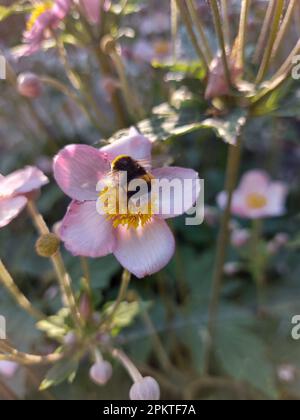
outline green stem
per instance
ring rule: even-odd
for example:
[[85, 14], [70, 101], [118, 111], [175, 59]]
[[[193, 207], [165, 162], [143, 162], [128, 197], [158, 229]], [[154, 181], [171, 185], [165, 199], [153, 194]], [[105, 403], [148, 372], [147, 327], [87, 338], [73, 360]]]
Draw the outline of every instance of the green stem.
[[[81, 15], [81, 20], [83, 24], [84, 29], [89, 38], [90, 38], [91, 46], [100, 69], [104, 77], [115, 77], [112, 73], [111, 67], [107, 57], [102, 51], [99, 45], [99, 41], [93, 32], [90, 26], [87, 22], [85, 18], [81, 13], [79, 8], [79, 12]], [[112, 92], [111, 103], [115, 115], [116, 121], [118, 128], [123, 128], [127, 126], [127, 122], [126, 113], [123, 103], [120, 97], [118, 92]], [[102, 10], [101, 35], [104, 36], [105, 31], [106, 15]]]
[[268, 4], [267, 10], [265, 16], [262, 27], [254, 54], [253, 59], [253, 63], [257, 65], [263, 53], [265, 46], [267, 38], [272, 22], [276, 5], [276, 0], [270, 0]]
[[145, 117], [145, 113], [139, 103], [139, 100], [134, 90], [130, 84], [127, 76], [125, 67], [121, 57], [117, 50], [116, 50], [110, 54], [113, 61], [120, 80], [121, 85], [121, 89], [123, 93], [124, 99], [127, 106], [128, 110], [132, 117], [134, 121], [141, 120]]
[[57, 80], [47, 76], [44, 76], [40, 77], [41, 82], [42, 82], [52, 87], [61, 92], [73, 101], [81, 110], [88, 118], [92, 124], [98, 128], [101, 131], [107, 132], [107, 127], [102, 127], [104, 126], [100, 125], [98, 121], [89, 110], [89, 107], [85, 106], [85, 105], [78, 95], [61, 82]]
[[247, 28], [248, 17], [250, 6], [251, 0], [242, 0], [242, 4], [239, 29], [238, 40], [238, 52], [237, 61], [238, 67], [242, 68], [244, 67], [245, 51], [245, 47]]
[[264, 298], [265, 293], [264, 286], [264, 275], [262, 267], [260, 263], [260, 250], [259, 248], [262, 235], [263, 227], [263, 223], [262, 219], [254, 219], [252, 223], [251, 251], [250, 256], [251, 264], [251, 268], [252, 274], [256, 284], [258, 305], [259, 309], [263, 304], [265, 299]]
[[111, 352], [113, 357], [117, 359], [125, 368], [131, 377], [134, 383], [135, 382], [140, 382], [143, 378], [141, 374], [137, 368], [133, 363], [123, 351], [118, 349], [113, 349]]
[[31, 302], [27, 299], [17, 286], [13, 279], [9, 273], [1, 260], [0, 261], [0, 282], [7, 290], [19, 306], [22, 308], [34, 318], [38, 320], [45, 319], [46, 317], [44, 314], [32, 306]]
[[191, 17], [193, 23], [197, 29], [198, 32], [202, 43], [203, 45], [203, 52], [205, 55], [207, 63], [211, 62], [213, 58], [213, 53], [211, 49], [207, 38], [205, 33], [204, 26], [203, 22], [199, 13], [197, 13], [196, 5], [194, 0], [189, 0], [187, 3], [187, 7]]
[[[66, 270], [62, 257], [59, 251], [51, 257], [51, 260], [57, 276], [61, 291], [64, 303], [69, 307], [71, 314], [75, 324], [80, 331], [82, 324], [82, 322], [79, 311], [77, 307], [76, 300], [72, 289], [70, 276]], [[50, 232], [43, 218], [37, 209], [33, 201], [29, 201], [27, 205], [28, 211], [38, 231], [42, 235], [49, 234]]]
[[177, 7], [180, 12], [181, 17], [186, 28], [192, 43], [200, 59], [203, 63], [206, 71], [207, 73], [209, 70], [209, 64], [201, 47], [199, 44], [198, 40], [193, 28], [193, 24], [187, 9], [186, 4], [184, 1], [180, 0], [176, 0]]
[[293, 15], [293, 13], [296, 7], [297, 3], [298, 0], [290, 0], [285, 16], [282, 23], [279, 31], [276, 37], [272, 51], [272, 53], [271, 60], [275, 59], [276, 56], [286, 33], [290, 26]]
[[284, 0], [277, 0], [274, 14], [274, 18], [271, 26], [271, 30], [269, 36], [265, 49], [262, 60], [256, 79], [255, 83], [260, 84], [263, 80], [268, 71], [275, 39], [279, 29], [280, 21], [282, 14], [284, 6]]
[[227, 47], [230, 48], [231, 42], [231, 32], [230, 28], [229, 17], [228, 0], [221, 0], [221, 5], [222, 15], [224, 27], [224, 36]]
[[223, 271], [226, 258], [230, 231], [229, 227], [231, 215], [231, 208], [233, 193], [237, 183], [241, 157], [242, 142], [240, 137], [238, 137], [236, 146], [229, 146], [225, 189], [227, 193], [227, 203], [222, 217], [220, 230], [217, 243], [216, 257], [213, 274], [212, 285], [212, 290], [208, 313], [207, 340], [205, 345], [204, 370], [205, 375], [209, 373], [211, 355], [215, 333], [221, 293], [223, 276]]
[[108, 316], [104, 318], [101, 322], [102, 325], [110, 325], [120, 305], [125, 298], [126, 296], [127, 291], [131, 278], [131, 273], [130, 273], [125, 269], [123, 272], [122, 277], [121, 284], [116, 301], [115, 302], [111, 311], [112, 312], [109, 312]]

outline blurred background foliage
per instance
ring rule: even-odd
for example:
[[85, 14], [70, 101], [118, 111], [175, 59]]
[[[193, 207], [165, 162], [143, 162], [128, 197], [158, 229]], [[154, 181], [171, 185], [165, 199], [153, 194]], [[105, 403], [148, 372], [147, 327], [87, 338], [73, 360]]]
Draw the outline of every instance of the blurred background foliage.
[[[138, 294], [142, 303], [125, 328], [121, 330], [116, 340], [144, 372], [156, 377], [162, 388], [162, 398], [253, 399], [300, 399], [300, 343], [291, 338], [291, 318], [300, 312], [299, 206], [300, 198], [300, 165], [299, 81], [283, 84], [272, 101], [262, 105], [259, 117], [250, 119], [244, 131], [244, 147], [241, 173], [254, 168], [264, 168], [275, 178], [287, 181], [290, 188], [286, 216], [267, 220], [264, 226], [264, 239], [270, 242], [279, 231], [289, 235], [288, 243], [268, 259], [265, 276], [265, 291], [263, 307], [257, 308], [256, 286], [239, 250], [231, 246], [228, 261], [242, 264], [240, 269], [226, 273], [218, 322], [214, 368], [215, 380], [201, 382], [203, 367], [203, 348], [219, 219], [220, 215], [216, 205], [216, 195], [223, 189], [227, 144], [220, 139], [218, 129], [213, 130], [201, 123], [211, 117], [209, 103], [204, 100], [204, 74], [183, 27], [179, 31], [177, 45], [182, 62], [172, 66], [162, 60], [153, 64], [133, 59], [130, 53], [139, 38], [151, 43], [158, 39], [168, 40], [170, 27], [166, 26], [148, 34], [141, 32], [142, 22], [148, 18], [154, 27], [157, 14], [168, 19], [169, 13], [168, 3], [154, 0], [147, 2], [130, 0], [128, 4], [128, 15], [110, 17], [117, 30], [126, 34], [121, 39], [122, 46], [127, 52], [127, 70], [148, 114], [152, 108], [166, 102], [170, 104], [168, 109], [159, 108], [151, 119], [138, 125], [141, 130], [156, 139], [155, 153], [174, 165], [195, 168], [205, 181], [206, 220], [201, 226], [187, 227], [182, 217], [171, 222], [177, 239], [176, 256], [168, 267], [158, 274], [143, 280], [133, 279], [127, 297], [129, 303]], [[28, 164], [35, 164], [51, 177], [51, 157], [67, 143], [83, 143], [100, 145], [104, 138], [66, 97], [46, 86], [41, 97], [28, 104], [7, 82], [1, 80], [0, 115], [0, 172], [4, 174]], [[1, 255], [20, 288], [31, 301], [50, 315], [59, 309], [59, 292], [49, 262], [34, 253], [36, 234], [27, 215], [23, 213], [14, 223], [0, 231]], [[12, 379], [0, 378], [6, 390], [1, 396], [25, 399], [128, 399], [129, 381], [121, 368], [115, 364], [112, 381], [105, 387], [100, 388], [92, 384], [88, 376], [89, 361], [84, 358], [73, 384], [64, 383], [47, 391], [36, 392], [47, 368], [20, 368]], [[52, 341], [34, 327], [34, 322], [0, 289], [0, 312], [8, 319], [8, 334], [15, 347], [23, 351], [48, 352], [54, 349]], [[112, 256], [88, 262], [97, 308], [116, 297], [122, 269]], [[73, 48], [71, 44], [69, 49], [73, 67], [88, 80], [100, 107], [109, 113], [109, 100], [103, 90], [97, 64], [86, 48]], [[64, 216], [68, 200], [53, 181], [43, 189], [37, 205], [51, 227]], [[64, 79], [64, 73], [53, 49], [13, 63], [16, 73], [30, 70]], [[19, 43], [25, 16], [12, 16], [0, 23], [1, 47], [9, 57], [9, 48]], [[263, 12], [263, 2], [253, 1], [247, 55], [251, 54]], [[64, 251], [64, 258], [72, 276], [78, 283], [83, 274], [79, 260]], [[282, 48], [291, 49], [300, 27], [293, 26]], [[168, 378], [168, 366], [165, 351], [180, 381], [171, 384]], [[230, 18], [233, 26], [238, 22], [239, 2], [232, 2]], [[211, 18], [205, 2], [198, 2], [205, 21], [209, 26]], [[234, 220], [243, 228], [250, 228], [248, 220]], [[236, 122], [235, 118], [227, 134], [235, 136]], [[118, 130], [110, 127], [109, 136]], [[186, 384], [193, 384], [185, 393]]]

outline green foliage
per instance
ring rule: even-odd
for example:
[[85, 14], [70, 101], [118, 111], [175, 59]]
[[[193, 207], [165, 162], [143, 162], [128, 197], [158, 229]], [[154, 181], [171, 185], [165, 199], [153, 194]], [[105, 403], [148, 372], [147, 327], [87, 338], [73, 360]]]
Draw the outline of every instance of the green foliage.
[[[202, 129], [213, 129], [220, 138], [227, 143], [235, 145], [236, 139], [240, 132], [246, 121], [246, 111], [242, 109], [236, 110], [231, 114], [225, 118], [204, 118], [197, 109], [183, 106], [178, 109], [167, 104], [163, 104], [153, 109], [153, 117], [142, 121], [136, 125], [137, 129], [144, 135], [153, 141], [163, 141], [172, 140]], [[128, 134], [129, 130], [122, 130], [109, 139], [110, 143]]]
[[56, 363], [47, 373], [45, 378], [42, 382], [40, 386], [40, 390], [43, 391], [48, 389], [53, 386], [58, 385], [67, 379], [70, 384], [74, 381], [78, 367], [78, 361], [71, 359], [66, 359], [68, 360], [63, 360]]

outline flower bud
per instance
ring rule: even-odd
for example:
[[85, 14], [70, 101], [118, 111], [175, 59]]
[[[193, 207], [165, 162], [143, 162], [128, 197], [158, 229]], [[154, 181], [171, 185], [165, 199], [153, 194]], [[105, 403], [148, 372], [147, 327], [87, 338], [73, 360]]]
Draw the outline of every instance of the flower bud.
[[251, 236], [249, 230], [245, 229], [234, 229], [231, 235], [231, 243], [234, 247], [239, 248], [247, 244]]
[[98, 385], [105, 385], [110, 379], [112, 375], [112, 366], [110, 362], [103, 360], [100, 361], [95, 363], [91, 368], [89, 373], [91, 380], [97, 384]]
[[76, 344], [77, 340], [77, 338], [74, 332], [70, 331], [64, 336], [63, 340], [64, 344], [69, 345], [67, 346], [72, 346]]
[[48, 234], [42, 235], [37, 241], [35, 246], [37, 254], [42, 257], [48, 258], [52, 256], [58, 251], [60, 243], [60, 239], [54, 233], [50, 233]]
[[92, 306], [90, 298], [87, 293], [83, 293], [83, 294], [80, 299], [79, 304], [79, 311], [81, 316], [84, 320], [88, 320], [91, 318], [92, 312]]
[[42, 91], [42, 84], [38, 76], [33, 73], [22, 73], [18, 76], [17, 83], [17, 88], [20, 95], [33, 99], [38, 97], [41, 95]]
[[160, 389], [159, 385], [155, 379], [151, 377], [148, 376], [143, 378], [139, 381], [134, 383], [131, 388], [130, 391], [130, 399], [133, 400], [159, 400], [160, 398]]
[[16, 372], [19, 366], [17, 363], [10, 361], [0, 361], [0, 374], [8, 379], [12, 378]]

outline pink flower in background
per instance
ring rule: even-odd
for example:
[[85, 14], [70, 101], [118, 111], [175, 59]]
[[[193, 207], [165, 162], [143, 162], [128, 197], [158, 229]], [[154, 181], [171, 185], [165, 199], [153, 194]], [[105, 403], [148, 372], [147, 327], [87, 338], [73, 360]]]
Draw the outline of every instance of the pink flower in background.
[[[123, 266], [139, 278], [155, 273], [167, 265], [174, 253], [175, 247], [175, 241], [172, 233], [164, 219], [177, 216], [178, 214], [164, 216], [157, 213], [151, 213], [140, 219], [135, 219], [128, 216], [118, 215], [112, 219], [106, 214], [100, 214], [97, 210], [97, 200], [100, 194], [96, 190], [99, 181], [105, 181], [111, 172], [111, 163], [119, 156], [129, 156], [136, 161], [151, 162], [151, 155], [152, 143], [146, 138], [134, 130], [129, 136], [104, 147], [100, 150], [86, 145], [70, 145], [63, 149], [54, 159], [54, 176], [61, 189], [73, 199], [60, 228], [60, 236], [66, 247], [72, 254], [96, 258], [112, 253]], [[184, 211], [189, 210], [195, 202], [199, 193], [197, 189], [198, 174], [190, 169], [175, 167], [164, 168], [151, 170], [151, 175], [157, 179], [179, 179], [182, 183], [185, 179], [194, 180], [190, 196], [194, 196], [193, 200], [184, 202]], [[178, 198], [173, 196], [169, 198], [171, 205]], [[102, 193], [105, 189], [104, 182]]]
[[0, 375], [4, 376], [5, 378], [10, 379], [14, 376], [19, 366], [17, 363], [9, 361], [0, 361]]
[[79, 0], [79, 3], [88, 20], [91, 24], [97, 24], [100, 22], [101, 16], [101, 11], [103, 10], [107, 11], [111, 5], [111, 1], [109, 0]]
[[[253, 219], [280, 216], [286, 212], [285, 203], [288, 192], [288, 188], [286, 184], [282, 182], [276, 182], [272, 181], [266, 172], [259, 170], [253, 170], [246, 173], [243, 177], [238, 188], [233, 194], [232, 207], [232, 213], [240, 217]], [[221, 192], [218, 197], [217, 200], [220, 207], [223, 208], [226, 206], [227, 198], [227, 192]]]
[[56, 29], [61, 21], [65, 19], [70, 10], [72, 4], [72, 0], [55, 0], [53, 1], [45, 1], [43, 2], [37, 1], [33, 11], [27, 22], [27, 28], [23, 36], [23, 40], [25, 45], [18, 54], [20, 56], [28, 56], [40, 50], [43, 42], [51, 35], [51, 31]]
[[39, 189], [39, 188], [48, 183], [48, 179], [38, 168], [28, 166], [24, 169], [14, 172], [7, 176], [0, 175], [0, 228], [1, 228], [7, 225], [15, 218], [16, 218], [26, 205], [28, 200], [28, 194]]
[[154, 60], [159, 60], [157, 61], [166, 60], [171, 56], [171, 45], [169, 41], [163, 39], [152, 41], [145, 40], [141, 39], [135, 43], [132, 49], [129, 54], [134, 60], [142, 62], [146, 62], [150, 63]]

